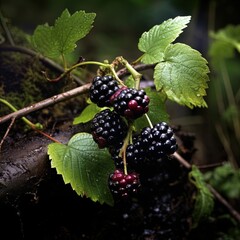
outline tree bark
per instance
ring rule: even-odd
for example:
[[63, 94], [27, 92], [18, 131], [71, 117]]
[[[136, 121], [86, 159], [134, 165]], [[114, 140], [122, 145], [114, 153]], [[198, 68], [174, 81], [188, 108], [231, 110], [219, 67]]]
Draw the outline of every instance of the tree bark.
[[[0, 202], [5, 200], [9, 197], [15, 197], [33, 189], [44, 177], [46, 170], [50, 167], [50, 163], [47, 152], [48, 144], [50, 144], [52, 141], [44, 136], [32, 132], [23, 138], [17, 140], [12, 144], [6, 144], [4, 145], [0, 154]], [[72, 135], [79, 131], [79, 126], [71, 126], [68, 124], [64, 124], [51, 136], [65, 145], [68, 142]]]

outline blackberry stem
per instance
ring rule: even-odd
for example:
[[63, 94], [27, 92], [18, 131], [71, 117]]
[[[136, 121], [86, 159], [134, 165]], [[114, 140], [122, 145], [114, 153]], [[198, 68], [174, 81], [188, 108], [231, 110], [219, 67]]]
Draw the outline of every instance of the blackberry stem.
[[129, 127], [127, 135], [125, 139], [124, 138], [124, 142], [119, 154], [120, 158], [121, 156], [123, 160], [124, 170], [124, 174], [126, 175], [128, 174], [127, 169], [126, 153], [126, 150], [130, 140], [132, 137], [132, 123], [129, 123]]
[[85, 62], [80, 62], [74, 65], [69, 68], [66, 68], [66, 66], [64, 66], [65, 71], [56, 79], [59, 80], [68, 74], [76, 68], [79, 67], [86, 65], [96, 65], [101, 66], [107, 68], [109, 68], [116, 79], [119, 83], [120, 85], [125, 86], [125, 85], [118, 76], [112, 64], [104, 63], [96, 61], [83, 61]]
[[119, 83], [120, 85], [125, 86], [126, 86], [123, 82], [118, 76], [113, 66], [111, 64], [109, 67], [115, 78]]
[[131, 64], [129, 64], [127, 60], [122, 57], [119, 57], [117, 58], [119, 62], [120, 62], [126, 67], [133, 77], [135, 81], [135, 85], [136, 89], [139, 89], [141, 77], [142, 77], [142, 74], [141, 74], [135, 70]]
[[148, 122], [150, 127], [153, 128], [153, 125], [148, 115], [147, 114], [146, 112], [145, 114], [144, 114]]

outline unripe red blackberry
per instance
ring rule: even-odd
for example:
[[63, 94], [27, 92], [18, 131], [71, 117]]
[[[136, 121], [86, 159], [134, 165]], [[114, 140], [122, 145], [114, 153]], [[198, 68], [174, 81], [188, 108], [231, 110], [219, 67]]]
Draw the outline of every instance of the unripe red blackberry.
[[132, 195], [137, 193], [140, 187], [140, 183], [138, 174], [133, 172], [126, 175], [124, 174], [122, 170], [117, 169], [117, 170], [114, 171], [114, 173], [110, 174], [109, 179], [109, 188], [112, 193], [115, 197], [127, 197], [132, 196]]
[[107, 76], [100, 77], [102, 76], [97, 76], [93, 79], [92, 84], [89, 90], [89, 95], [92, 102], [97, 104], [100, 108], [101, 107], [107, 106], [107, 107], [111, 106], [110, 99], [113, 94], [119, 89], [118, 83], [111, 75], [107, 75]]
[[101, 148], [115, 146], [120, 142], [122, 142], [127, 133], [127, 126], [123, 119], [118, 114], [114, 112], [109, 109], [106, 109], [96, 114], [92, 121], [91, 126], [91, 130], [94, 141], [97, 143], [99, 148]]
[[148, 112], [148, 105], [150, 101], [149, 97], [147, 96], [145, 91], [143, 90], [139, 90], [132, 88], [124, 88], [122, 89], [117, 92], [119, 94], [112, 95], [115, 96], [110, 99], [113, 103], [114, 110], [119, 114], [129, 119], [135, 119], [141, 117], [143, 114]]

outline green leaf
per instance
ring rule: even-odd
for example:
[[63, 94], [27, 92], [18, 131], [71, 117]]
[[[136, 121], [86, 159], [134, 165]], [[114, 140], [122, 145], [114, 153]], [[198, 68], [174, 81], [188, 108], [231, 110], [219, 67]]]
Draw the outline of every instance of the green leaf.
[[165, 52], [164, 61], [157, 64], [155, 68], [154, 75], [154, 80], [157, 90], [161, 90], [165, 92], [169, 99], [173, 100], [179, 104], [188, 106], [189, 108], [193, 108], [194, 106], [201, 107], [207, 107], [207, 105], [203, 98], [206, 94], [205, 88], [208, 88], [207, 81], [210, 81], [208, 76], [209, 70], [206, 59], [202, 57], [200, 53], [189, 46], [181, 43], [177, 43], [175, 44], [169, 45]]
[[225, 197], [232, 199], [240, 199], [240, 169], [234, 169], [232, 165], [228, 163], [227, 163], [222, 166], [216, 167], [214, 170], [206, 172], [203, 177], [221, 194]]
[[78, 133], [72, 137], [67, 145], [57, 143], [53, 143], [48, 146], [48, 153], [50, 157], [51, 161], [51, 166], [56, 169], [57, 173], [62, 175], [63, 179], [66, 184], [70, 183], [72, 187], [77, 193], [78, 195], [85, 196], [90, 198], [94, 201], [99, 201], [102, 205], [102, 203], [106, 203], [113, 206], [113, 199], [108, 187], [108, 177], [110, 173], [114, 171], [114, 164], [107, 150], [103, 150], [98, 148], [97, 144], [93, 140], [91, 135], [87, 133]]
[[213, 63], [214, 65], [215, 63], [215, 67], [221, 67], [220, 63], [225, 59], [234, 57], [234, 50], [237, 49], [239, 53], [240, 51], [240, 25], [230, 25], [216, 32], [210, 32], [210, 36], [213, 40], [210, 44], [209, 50], [209, 54]]
[[175, 18], [165, 21], [161, 24], [155, 26], [148, 31], [143, 33], [139, 40], [138, 47], [140, 51], [144, 52], [144, 54], [141, 59], [141, 61], [148, 64], [155, 63], [162, 61], [164, 56], [164, 52], [167, 46], [171, 43], [179, 36], [182, 31], [190, 21], [191, 17], [189, 16], [181, 17], [179, 16]]
[[228, 43], [229, 42], [221, 41], [213, 41], [210, 45], [209, 50], [209, 54], [213, 61], [217, 61], [221, 60], [222, 61], [223, 59], [230, 58], [234, 57], [234, 47], [233, 45]]
[[66, 8], [58, 19], [56, 19], [54, 26], [50, 26], [47, 24], [38, 26], [35, 30], [33, 36], [31, 37], [31, 41], [34, 47], [45, 56], [54, 58], [71, 52], [76, 48], [76, 42], [86, 36], [92, 28], [92, 24], [94, 20], [96, 13], [85, 13], [85, 11], [78, 11], [71, 15]]
[[84, 109], [78, 117], [74, 118], [73, 124], [76, 124], [85, 123], [91, 120], [92, 120], [96, 113], [97, 113], [104, 109], [99, 107], [96, 104], [92, 103], [89, 104], [89, 105], [84, 108]]
[[198, 223], [203, 220], [204, 220], [209, 217], [212, 212], [214, 205], [213, 195], [212, 194], [206, 185], [202, 174], [199, 170], [194, 164], [192, 167], [191, 173], [190, 171], [189, 176], [190, 181], [194, 184], [197, 189], [197, 194], [195, 200], [194, 210], [192, 215], [193, 219], [193, 228], [197, 227]]
[[215, 41], [219, 41], [227, 43], [230, 45], [234, 46], [239, 52], [240, 50], [240, 25], [235, 25], [237, 26], [232, 25], [228, 25], [228, 26], [223, 29], [222, 29], [215, 33], [213, 32], [210, 33], [210, 35]]
[[129, 88], [135, 88], [136, 81], [134, 79], [132, 75], [130, 75], [124, 82], [125, 85]]
[[[168, 122], [169, 120], [169, 116], [166, 110], [165, 103], [166, 99], [166, 95], [162, 93], [158, 92], [155, 91], [150, 88], [145, 88], [146, 93], [150, 99], [149, 108], [149, 110], [147, 114], [153, 124], [155, 124], [163, 121]], [[135, 120], [134, 123], [135, 129], [138, 133], [144, 127], [149, 126], [149, 124], [145, 116], [142, 116], [142, 117]]]

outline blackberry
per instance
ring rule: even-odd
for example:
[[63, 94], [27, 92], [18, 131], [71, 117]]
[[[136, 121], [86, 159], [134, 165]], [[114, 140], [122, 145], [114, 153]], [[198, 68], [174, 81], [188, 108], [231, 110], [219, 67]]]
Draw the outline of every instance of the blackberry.
[[119, 114], [129, 119], [135, 119], [141, 117], [144, 113], [148, 112], [148, 105], [150, 100], [145, 91], [143, 90], [139, 90], [132, 88], [124, 88], [120, 90], [111, 98], [111, 99], [115, 111]]
[[140, 183], [138, 174], [133, 172], [126, 175], [124, 174], [122, 170], [117, 169], [113, 172], [115, 173], [110, 174], [108, 184], [109, 182], [109, 188], [112, 193], [115, 197], [128, 197], [137, 193], [139, 188], [140, 188]]
[[105, 106], [109, 107], [111, 106], [110, 99], [113, 94], [119, 89], [118, 83], [111, 75], [107, 75], [107, 76], [100, 77], [102, 76], [97, 76], [93, 79], [92, 84], [89, 91], [90, 98], [92, 102], [97, 104], [99, 107], [103, 107]]
[[176, 140], [173, 134], [173, 130], [164, 122], [162, 122], [157, 124], [152, 128], [147, 127], [143, 129], [139, 137], [141, 142], [142, 142], [142, 146], [146, 146], [144, 148], [146, 156], [149, 159], [154, 159], [163, 158], [168, 155], [173, 154], [177, 149], [177, 145]]
[[128, 145], [126, 151], [126, 160], [130, 169], [134, 169], [138, 171], [138, 172], [142, 170], [140, 169], [144, 169], [144, 166], [146, 163], [144, 148], [142, 148], [139, 141], [137, 141], [132, 144]]
[[91, 130], [94, 141], [97, 143], [99, 148], [114, 146], [116, 145], [123, 140], [126, 135], [127, 131], [127, 126], [123, 119], [118, 114], [114, 112], [109, 109], [106, 109], [96, 114], [92, 121], [91, 126]]

